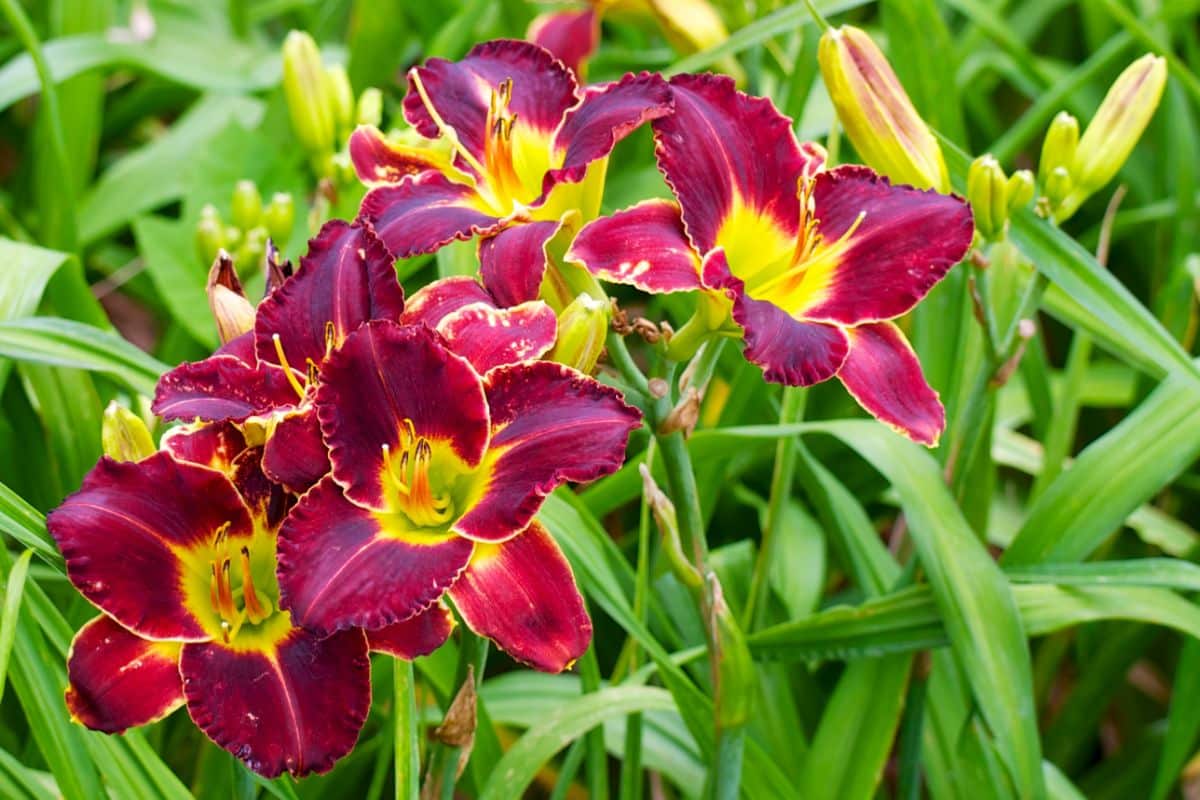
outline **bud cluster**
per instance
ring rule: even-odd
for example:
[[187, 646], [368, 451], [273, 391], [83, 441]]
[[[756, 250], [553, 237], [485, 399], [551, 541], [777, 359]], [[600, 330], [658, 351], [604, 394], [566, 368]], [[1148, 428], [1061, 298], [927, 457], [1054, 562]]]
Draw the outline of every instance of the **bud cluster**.
[[972, 163], [968, 173], [967, 196], [971, 206], [977, 231], [986, 240], [998, 240], [1004, 237], [1010, 213], [1028, 204], [1033, 198], [1035, 191], [1034, 175], [1028, 170], [1019, 170], [1007, 177], [998, 161], [990, 154], [985, 154]]
[[295, 218], [293, 197], [287, 193], [275, 193], [266, 205], [254, 181], [242, 180], [236, 184], [231, 199], [231, 216], [229, 222], [224, 221], [216, 207], [210, 204], [203, 207], [195, 232], [197, 255], [204, 264], [211, 264], [222, 250], [229, 251], [237, 263], [249, 265], [260, 263], [265, 255], [268, 238], [280, 247], [285, 246], [291, 234]]

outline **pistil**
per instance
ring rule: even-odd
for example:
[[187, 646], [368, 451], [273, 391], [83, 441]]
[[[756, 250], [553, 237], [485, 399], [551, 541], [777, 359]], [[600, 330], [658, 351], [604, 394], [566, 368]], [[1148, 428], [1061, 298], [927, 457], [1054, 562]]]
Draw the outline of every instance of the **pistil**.
[[283, 369], [288, 380], [293, 389], [301, 400], [305, 399], [306, 394], [305, 390], [296, 377], [289, 363], [282, 345], [280, 337], [277, 333], [272, 334], [272, 340], [277, 356], [279, 364]]

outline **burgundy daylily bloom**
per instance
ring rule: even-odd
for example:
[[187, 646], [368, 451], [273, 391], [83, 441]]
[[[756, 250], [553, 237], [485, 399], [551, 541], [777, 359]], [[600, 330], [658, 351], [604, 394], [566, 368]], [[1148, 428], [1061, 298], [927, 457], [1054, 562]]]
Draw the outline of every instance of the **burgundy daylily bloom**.
[[579, 214], [586, 219], [597, 215], [606, 158], [617, 142], [643, 123], [669, 113], [672, 100], [664, 79], [655, 74], [629, 74], [617, 82], [580, 89], [571, 71], [545, 49], [527, 42], [500, 40], [477, 45], [458, 63], [435, 58], [409, 72], [409, 90], [404, 102], [404, 115], [422, 137], [450, 142], [455, 153], [452, 164], [414, 147], [390, 143], [376, 128], [360, 127], [350, 139], [350, 153], [360, 179], [371, 188], [359, 213], [397, 257], [432, 252], [454, 240], [480, 237], [484, 281], [496, 298], [506, 307], [534, 299], [547, 266], [546, 247], [567, 219]]
[[409, 658], [433, 651], [448, 637], [453, 623], [444, 607], [435, 606], [404, 624], [373, 632], [370, 641], [361, 629], [348, 629], [324, 638], [297, 626], [278, 602], [275, 553], [277, 529], [292, 499], [261, 470], [262, 448], [247, 448], [238, 428], [228, 422], [179, 427], [166, 436], [165, 450], [136, 463], [103, 459], [87, 477], [82, 488], [48, 516], [47, 526], [64, 553], [71, 582], [103, 612], [79, 631], [69, 652], [66, 702], [73, 719], [93, 729], [113, 733], [158, 720], [185, 704], [194, 722], [212, 739], [264, 776], [325, 772], [353, 747], [370, 704], [369, 649]]
[[[533, 519], [547, 493], [566, 481], [584, 482], [612, 472], [621, 464], [629, 432], [639, 424], [639, 413], [625, 404], [617, 392], [564, 366], [544, 361], [496, 365], [483, 377], [467, 360], [451, 352], [443, 338], [429, 327], [374, 321], [350, 335], [323, 365], [315, 398], [322, 431], [331, 451], [332, 472], [303, 497], [281, 528], [279, 558], [281, 601], [303, 625], [325, 632], [360, 626], [370, 631], [409, 620], [449, 592], [465, 621], [518, 659], [546, 670], [562, 670], [583, 652], [591, 635], [583, 605], [566, 560]], [[433, 310], [446, 293], [431, 293], [414, 307]]]
[[767, 100], [739, 93], [729, 78], [707, 75], [682, 75], [671, 80], [676, 113], [653, 122], [658, 163], [679, 202], [651, 200], [587, 225], [580, 233], [566, 256], [604, 280], [631, 284], [650, 292], [701, 290], [730, 303], [733, 320], [744, 330], [746, 357], [762, 367], [767, 381], [807, 386], [837, 376], [867, 412], [916, 441], [933, 446], [945, 425], [944, 411], [935, 391], [927, 385], [915, 355], [892, 320], [908, 311], [966, 254], [974, 229], [969, 206], [959, 198], [892, 184], [866, 167], [846, 166], [825, 170], [820, 146], [797, 143], [789, 121]]
[[363, 322], [375, 318], [398, 319], [404, 307], [403, 292], [397, 280], [391, 255], [368, 228], [335, 220], [326, 224], [312, 241], [295, 274], [277, 281], [256, 310], [254, 330], [232, 340], [210, 358], [171, 369], [158, 383], [153, 411], [166, 419], [242, 422], [255, 419], [268, 429], [264, 467], [272, 478], [294, 492], [304, 492], [330, 470], [311, 399], [312, 383], [325, 356]]

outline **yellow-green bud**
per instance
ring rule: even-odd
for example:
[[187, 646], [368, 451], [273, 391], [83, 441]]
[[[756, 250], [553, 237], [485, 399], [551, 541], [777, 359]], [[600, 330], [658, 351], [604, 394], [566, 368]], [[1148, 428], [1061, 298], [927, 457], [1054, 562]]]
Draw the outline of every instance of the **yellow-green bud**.
[[275, 193], [263, 214], [263, 222], [272, 240], [279, 246], [285, 245], [290, 237], [295, 221], [295, 208], [293, 199], [290, 193]]
[[252, 228], [259, 224], [262, 216], [263, 208], [262, 198], [257, 186], [252, 180], [239, 180], [236, 185], [232, 195], [231, 204], [232, 223], [244, 231]]
[[1043, 142], [1038, 176], [1043, 185], [1048, 181], [1051, 173], [1059, 167], [1070, 168], [1074, 159], [1079, 140], [1079, 127], [1077, 118], [1064, 111], [1056, 115], [1049, 126]]
[[103, 414], [101, 435], [103, 453], [114, 460], [121, 461], [139, 461], [152, 455], [156, 450], [151, 434], [143, 419], [114, 400], [108, 406]]
[[227, 243], [225, 228], [213, 206], [207, 204], [202, 210], [195, 231], [195, 245], [197, 254], [203, 263], [210, 263]]
[[839, 117], [851, 142], [866, 163], [897, 182], [944, 191], [949, 190], [949, 177], [939, 144], [914, 107], [882, 52], [865, 32], [850, 25], [824, 32], [819, 44], [818, 59], [824, 81]]
[[266, 244], [268, 237], [268, 233], [265, 227], [259, 226], [246, 231], [244, 240], [237, 253], [237, 261], [245, 265], [262, 265], [266, 252]]
[[330, 82], [321, 61], [319, 49], [310, 35], [299, 31], [291, 31], [286, 38], [283, 47], [283, 87], [294, 130], [303, 147], [311, 153], [324, 153], [333, 150], [335, 131], [335, 111]]
[[572, 367], [586, 374], [591, 374], [603, 350], [610, 323], [608, 304], [585, 293], [579, 295], [559, 314], [557, 341], [548, 358], [552, 360]]
[[1008, 209], [1009, 213], [1025, 206], [1033, 199], [1036, 189], [1034, 176], [1030, 170], [1018, 170], [1009, 177], [1007, 184], [1007, 197]]
[[990, 240], [1002, 236], [1008, 213], [1007, 179], [1001, 166], [992, 155], [987, 154], [976, 159], [971, 165], [968, 173], [967, 194], [972, 210], [976, 227], [982, 236]]
[[713, 657], [716, 661], [715, 720], [718, 729], [736, 729], [746, 724], [749, 720], [755, 694], [756, 672], [743, 631], [726, 604], [718, 578], [715, 574], [709, 572], [707, 581], [715, 640], [713, 644]]
[[1154, 114], [1163, 93], [1167, 76], [1167, 62], [1159, 56], [1147, 54], [1130, 65], [1116, 80], [1080, 139], [1074, 157], [1072, 172], [1077, 188], [1085, 194], [1091, 194], [1109, 182], [1124, 163]]
[[335, 143], [335, 147], [347, 138], [352, 130], [356, 111], [353, 92], [346, 69], [342, 64], [336, 64], [327, 68], [326, 72], [335, 123], [335, 128], [338, 139]]
[[363, 91], [358, 99], [356, 111], [356, 124], [377, 127], [381, 126], [383, 98], [382, 93], [378, 88], [370, 87]]
[[[1050, 174], [1045, 182], [1043, 190], [1053, 209], [1057, 209], [1071, 192], [1073, 185], [1072, 177], [1065, 167], [1057, 167]], [[1061, 219], [1056, 212], [1055, 217]]]
[[213, 263], [209, 273], [206, 289], [211, 312], [215, 320], [220, 340], [225, 343], [253, 329], [255, 318], [255, 309], [246, 298], [231, 257], [224, 251], [220, 251]]

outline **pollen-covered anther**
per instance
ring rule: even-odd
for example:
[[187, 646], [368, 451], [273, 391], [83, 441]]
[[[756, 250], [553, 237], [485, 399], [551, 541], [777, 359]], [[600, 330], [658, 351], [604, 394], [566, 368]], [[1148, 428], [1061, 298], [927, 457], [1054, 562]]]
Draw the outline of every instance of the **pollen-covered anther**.
[[410, 420], [405, 420], [407, 426], [402, 432], [402, 450], [398, 457], [393, 455], [388, 444], [382, 446], [384, 463], [390, 480], [394, 505], [409, 518], [412, 523], [421, 527], [433, 527], [441, 525], [448, 521], [451, 515], [450, 500], [446, 494], [434, 494], [430, 481], [430, 469], [433, 453], [432, 447], [427, 439], [417, 436]]
[[336, 327], [332, 321], [326, 321], [324, 328], [325, 355], [327, 359], [336, 345]]
[[243, 603], [247, 619], [252, 624], [258, 624], [271, 613], [270, 603], [265, 598], [261, 598], [255, 589], [250, 561], [250, 555], [248, 547], [242, 546], [240, 553], [240, 564], [242, 572], [242, 583]]

